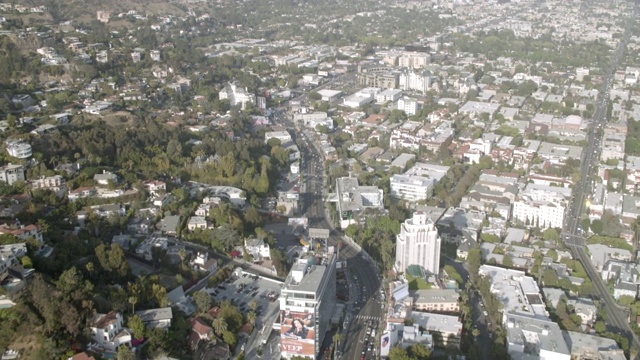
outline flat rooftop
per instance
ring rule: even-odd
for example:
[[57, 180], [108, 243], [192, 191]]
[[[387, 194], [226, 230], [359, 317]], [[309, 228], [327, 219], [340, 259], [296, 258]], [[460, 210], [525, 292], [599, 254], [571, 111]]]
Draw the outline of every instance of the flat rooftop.
[[429, 331], [436, 331], [446, 333], [461, 334], [463, 326], [458, 316], [453, 316], [430, 313], [418, 312], [411, 312], [411, 317], [414, 321], [414, 325], [415, 323]]
[[526, 353], [533, 355], [540, 355], [540, 351], [545, 351], [560, 354], [570, 355], [571, 351], [567, 343], [563, 337], [562, 331], [558, 324], [546, 319], [536, 319], [519, 315], [509, 314], [507, 318], [507, 339], [510, 344], [523, 346]]
[[508, 269], [492, 266], [484, 265], [480, 267], [479, 273], [489, 278], [491, 285], [491, 292], [497, 295], [503, 306], [503, 314], [517, 314], [529, 317], [548, 320], [548, 315], [540, 294], [540, 290], [537, 285], [534, 278], [528, 276], [522, 271]]

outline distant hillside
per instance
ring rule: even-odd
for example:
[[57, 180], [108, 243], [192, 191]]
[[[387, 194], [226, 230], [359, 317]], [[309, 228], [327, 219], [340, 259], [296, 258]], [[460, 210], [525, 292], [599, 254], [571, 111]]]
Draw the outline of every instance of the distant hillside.
[[[12, 0], [14, 4], [30, 7], [42, 6], [46, 6], [49, 14], [54, 22], [73, 20], [77, 22], [85, 22], [95, 20], [97, 11], [106, 11], [110, 12], [113, 19], [117, 14], [133, 10], [135, 10], [142, 15], [161, 14], [170, 14], [178, 16], [184, 14], [185, 6], [181, 5], [179, 1], [157, 0], [54, 0]], [[0, 0], [4, 2], [7, 0]]]

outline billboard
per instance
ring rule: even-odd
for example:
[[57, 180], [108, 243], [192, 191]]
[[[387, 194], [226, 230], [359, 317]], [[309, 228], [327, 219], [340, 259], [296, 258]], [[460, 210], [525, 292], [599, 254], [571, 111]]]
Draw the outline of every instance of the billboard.
[[293, 355], [308, 356], [315, 357], [315, 318], [313, 313], [297, 312], [286, 310], [280, 310], [280, 320], [281, 326], [280, 330], [281, 338], [280, 342], [281, 346], [281, 351]]
[[389, 332], [385, 332], [381, 335], [380, 344], [380, 355], [381, 357], [385, 357], [389, 355], [390, 348], [391, 344], [391, 339], [390, 334]]

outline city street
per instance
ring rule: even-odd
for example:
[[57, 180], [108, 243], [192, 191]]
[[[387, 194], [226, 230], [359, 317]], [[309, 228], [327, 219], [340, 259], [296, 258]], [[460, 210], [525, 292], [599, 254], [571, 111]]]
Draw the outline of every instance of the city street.
[[626, 314], [615, 301], [604, 284], [598, 271], [594, 268], [586, 248], [586, 244], [582, 234], [587, 229], [581, 229], [581, 222], [587, 202], [591, 193], [596, 168], [599, 162], [600, 144], [603, 133], [601, 128], [607, 124], [607, 110], [609, 99], [609, 92], [614, 74], [624, 54], [626, 45], [631, 35], [631, 30], [638, 13], [638, 3], [636, 2], [633, 13], [631, 15], [621, 41], [613, 54], [610, 65], [602, 79], [603, 83], [592, 121], [588, 130], [587, 144], [583, 150], [581, 162], [581, 178], [579, 183], [575, 186], [569, 209], [566, 217], [562, 237], [566, 246], [570, 249], [575, 259], [580, 261], [593, 284], [594, 297], [600, 300], [607, 314], [606, 322], [609, 331], [623, 335], [629, 339], [630, 345], [640, 349], [640, 342], [631, 329]]
[[[348, 309], [351, 323], [343, 333], [345, 341], [341, 344], [342, 359], [359, 359], [362, 351], [362, 343], [356, 341], [362, 338], [362, 332], [365, 327], [366, 318], [381, 318], [383, 313], [381, 306], [372, 299], [380, 287], [380, 272], [375, 263], [356, 245], [345, 239], [340, 232], [330, 223], [328, 210], [325, 206], [324, 176], [324, 160], [310, 138], [301, 137], [296, 139], [304, 159], [300, 174], [303, 178], [305, 192], [300, 195], [304, 214], [309, 220], [309, 227], [330, 229], [329, 245], [338, 247], [341, 242], [340, 253], [340, 260], [346, 260], [351, 278], [356, 279], [359, 286], [357, 299], [350, 299]], [[283, 124], [289, 128], [294, 126], [285, 113], [281, 112], [276, 114], [276, 122]], [[362, 305], [362, 298], [369, 299], [362, 307], [356, 306], [355, 301]]]

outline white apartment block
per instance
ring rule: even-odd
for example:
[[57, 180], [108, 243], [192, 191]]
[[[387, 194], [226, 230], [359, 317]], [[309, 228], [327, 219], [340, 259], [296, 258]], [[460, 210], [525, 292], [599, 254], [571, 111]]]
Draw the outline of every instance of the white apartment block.
[[625, 155], [625, 148], [626, 134], [612, 133], [608, 133], [605, 127], [605, 132], [604, 136], [602, 140], [602, 145], [601, 160], [606, 161], [610, 159], [616, 159], [623, 160]]
[[398, 66], [415, 69], [420, 69], [425, 67], [430, 64], [431, 59], [431, 55], [427, 53], [415, 52], [406, 52], [398, 58]]
[[333, 119], [329, 117], [326, 112], [314, 112], [310, 113], [300, 113], [294, 114], [293, 118], [294, 122], [298, 123], [303, 126], [308, 128], [315, 129], [319, 125], [325, 126], [330, 130], [334, 128]]
[[16, 140], [6, 140], [6, 148], [9, 155], [16, 158], [22, 159], [26, 159], [32, 156], [32, 146], [23, 140], [21, 139]]
[[280, 140], [281, 144], [286, 144], [284, 143], [292, 142], [291, 134], [287, 131], [271, 131], [269, 132], [265, 132], [265, 143], [268, 143], [269, 140], [273, 138]]
[[403, 110], [407, 115], [411, 116], [416, 115], [416, 113], [420, 110], [421, 106], [421, 104], [415, 99], [407, 97], [403, 97], [398, 100], [397, 108], [400, 110]]
[[246, 109], [246, 103], [256, 104], [256, 99], [255, 95], [248, 93], [247, 89], [238, 87], [233, 83], [226, 85], [220, 92], [219, 95], [219, 100], [229, 99], [231, 106], [235, 106], [240, 105], [243, 110]]
[[336, 179], [336, 195], [337, 209], [340, 220], [340, 226], [343, 229], [356, 222], [355, 216], [364, 209], [371, 208], [384, 209], [383, 204], [383, 190], [373, 186], [360, 186], [358, 182], [357, 178], [345, 177]]
[[519, 195], [513, 205], [512, 218], [521, 221], [526, 225], [531, 227], [548, 228], [562, 228], [566, 207], [571, 194], [571, 189], [532, 184], [528, 184], [524, 190]]
[[402, 90], [396, 89], [385, 89], [385, 90], [381, 92], [376, 95], [376, 102], [379, 103], [384, 103], [389, 101], [394, 102], [399, 99], [402, 95]]
[[392, 176], [390, 180], [390, 193], [391, 197], [412, 201], [426, 200], [432, 196], [434, 185], [444, 177], [450, 167], [425, 163], [416, 163], [412, 168], [408, 170], [403, 174], [397, 174]]
[[25, 181], [25, 168], [21, 165], [16, 165], [10, 163], [0, 168], [0, 179], [10, 185], [18, 181]]
[[59, 197], [63, 197], [68, 190], [66, 183], [63, 177], [59, 175], [53, 175], [55, 176], [46, 177], [42, 176], [42, 177], [32, 182], [32, 189], [42, 189], [49, 190], [55, 193]]
[[432, 84], [432, 79], [429, 73], [423, 73], [407, 71], [400, 74], [399, 79], [399, 88], [406, 91], [410, 90], [419, 91], [425, 93], [428, 91]]
[[426, 213], [419, 211], [414, 213], [412, 218], [405, 221], [401, 226], [401, 230], [396, 240], [396, 257], [395, 268], [397, 272], [404, 272], [409, 265], [418, 265], [422, 267], [431, 274], [439, 274], [441, 239], [433, 222]]

